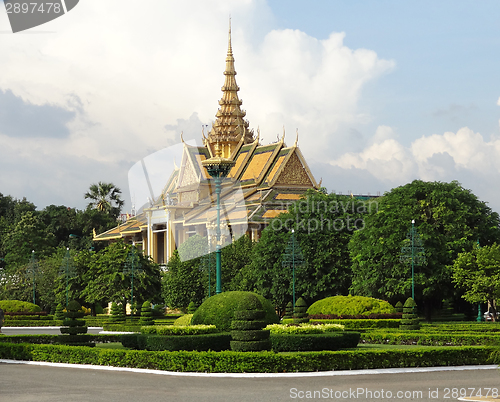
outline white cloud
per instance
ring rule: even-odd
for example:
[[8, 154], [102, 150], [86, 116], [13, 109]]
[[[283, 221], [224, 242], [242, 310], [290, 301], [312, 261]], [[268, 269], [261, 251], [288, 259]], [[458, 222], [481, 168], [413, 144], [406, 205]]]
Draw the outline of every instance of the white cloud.
[[497, 105], [500, 106], [500, 96], [497, 102]]
[[[345, 170], [361, 169], [372, 175], [378, 180], [386, 183], [388, 187], [402, 185], [415, 179], [420, 179], [428, 181], [446, 181], [457, 180], [462, 183], [465, 187], [470, 188], [483, 200], [489, 200], [493, 202], [492, 207], [498, 211], [500, 206], [497, 201], [499, 194], [496, 184], [500, 182], [500, 140], [493, 138], [489, 141], [485, 141], [481, 135], [464, 126], [455, 133], [449, 132], [439, 135], [423, 136], [412, 143], [410, 147], [405, 147], [394, 139], [388, 139], [380, 143], [376, 141], [359, 153], [347, 153], [329, 163], [333, 165]], [[380, 126], [374, 138], [381, 137]]]
[[[179, 133], [171, 129], [179, 126], [179, 121], [192, 121], [195, 115], [204, 125], [215, 119], [222, 82], [227, 39], [227, 16], [231, 13], [233, 24], [233, 47], [242, 99], [252, 128], [260, 126], [264, 143], [274, 141], [284, 123], [287, 130], [287, 142], [292, 144], [298, 127], [301, 147], [307, 159], [320, 159], [341, 153], [351, 141], [341, 136], [338, 127], [370, 119], [357, 108], [364, 85], [391, 70], [395, 62], [380, 59], [373, 50], [351, 49], [343, 45], [345, 33], [332, 33], [327, 39], [319, 40], [297, 30], [272, 30], [273, 18], [265, 0], [231, 0], [170, 2], [150, 0], [145, 7], [129, 0], [88, 1], [80, 2], [71, 13], [38, 28], [54, 33], [3, 35], [0, 45], [0, 90], [8, 90], [28, 104], [50, 106], [75, 111], [74, 99], [81, 101], [74, 119], [64, 123], [71, 134], [63, 139], [40, 138], [26, 146], [16, 139], [1, 137], [13, 158], [0, 164], [16, 177], [27, 168], [23, 161], [30, 160], [32, 178], [42, 187], [49, 189], [59, 186], [57, 180], [40, 175], [46, 168], [36, 168], [37, 164], [56, 167], [69, 159], [82, 174], [89, 168], [86, 161], [105, 168], [98, 179], [89, 174], [88, 184], [95, 180], [125, 182], [128, 168], [141, 158], [172, 143]], [[1, 180], [2, 191], [18, 197], [26, 196], [36, 202], [39, 187], [31, 187], [20, 181], [14, 186], [10, 180]], [[66, 176], [67, 193], [76, 194], [68, 204], [83, 206], [79, 190], [74, 192]], [[7, 16], [0, 13], [0, 30], [8, 30]], [[387, 140], [392, 134], [381, 129], [380, 140]], [[201, 126], [196, 133], [185, 133], [185, 139], [200, 136]], [[53, 203], [62, 203], [55, 190]], [[116, 172], [123, 169], [119, 178]]]

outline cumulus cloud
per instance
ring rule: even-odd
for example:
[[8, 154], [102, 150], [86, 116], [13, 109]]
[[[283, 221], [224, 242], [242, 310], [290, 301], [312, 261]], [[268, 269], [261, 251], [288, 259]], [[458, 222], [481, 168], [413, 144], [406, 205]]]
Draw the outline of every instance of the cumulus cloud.
[[[84, 206], [80, 189], [73, 191], [80, 179], [88, 183], [99, 180], [126, 183], [127, 170], [138, 160], [179, 140], [180, 130], [186, 139], [201, 137], [201, 125], [214, 121], [220, 97], [227, 41], [227, 16], [231, 13], [233, 24], [233, 46], [241, 98], [252, 128], [260, 127], [264, 143], [274, 141], [282, 126], [286, 127], [288, 143], [293, 143], [298, 127], [300, 147], [308, 160], [322, 160], [352, 149], [352, 142], [363, 143], [342, 136], [339, 127], [348, 127], [354, 122], [368, 121], [370, 117], [359, 110], [358, 102], [365, 84], [394, 68], [394, 61], [380, 59], [374, 51], [366, 49], [352, 49], [344, 45], [345, 33], [333, 32], [328, 38], [320, 40], [298, 30], [273, 30], [273, 16], [264, 0], [231, 0], [167, 2], [152, 0], [142, 7], [130, 0], [84, 1], [68, 15], [37, 28], [53, 33], [26, 35], [4, 35], [0, 44], [0, 94], [9, 98], [9, 117], [0, 118], [0, 129], [5, 153], [9, 148], [12, 158], [0, 161], [0, 168], [9, 170], [18, 181], [2, 178], [2, 191], [18, 197], [26, 196], [36, 202], [42, 188], [52, 191], [54, 203], [66, 202], [72, 206]], [[63, 169], [68, 175], [64, 177], [67, 194], [77, 194], [70, 200], [60, 195], [55, 169], [66, 164], [73, 167]], [[33, 125], [44, 125], [37, 138], [27, 146], [20, 140], [34, 132]], [[0, 30], [8, 30], [7, 16], [0, 12]], [[32, 181], [23, 179], [29, 165]], [[386, 139], [392, 135], [382, 130], [379, 138]], [[80, 178], [72, 181], [68, 172], [72, 172]], [[101, 177], [89, 173], [98, 169]], [[20, 116], [18, 125], [11, 119]]]
[[363, 170], [368, 174], [374, 176], [380, 184], [384, 183], [387, 190], [395, 186], [404, 184], [415, 179], [447, 181], [457, 180], [477, 194], [482, 200], [491, 200], [495, 210], [500, 210], [500, 203], [496, 202], [500, 194], [494, 183], [500, 182], [500, 139], [493, 138], [487, 142], [481, 135], [466, 127], [460, 129], [455, 133], [449, 132], [439, 135], [423, 136], [415, 141], [407, 148], [393, 138], [377, 141], [382, 132], [392, 132], [386, 128], [378, 128], [372, 144], [359, 153], [346, 153], [330, 162], [332, 166], [342, 168], [344, 172], [355, 170]]

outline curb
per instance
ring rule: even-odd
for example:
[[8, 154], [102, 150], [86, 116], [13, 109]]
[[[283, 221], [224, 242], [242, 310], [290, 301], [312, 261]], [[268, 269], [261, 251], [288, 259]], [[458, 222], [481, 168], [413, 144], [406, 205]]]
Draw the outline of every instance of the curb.
[[[496, 365], [463, 366], [445, 367], [409, 368], [397, 368], [366, 370], [354, 370], [311, 372], [279, 373], [208, 373], [186, 372], [176, 372], [156, 370], [121, 367], [102, 366], [78, 364], [58, 363], [27, 361], [0, 359], [0, 363], [11, 364], [24, 364], [28, 365], [86, 369], [109, 371], [118, 371], [171, 376], [202, 377], [250, 378], [279, 378], [342, 376], [365, 375], [388, 374], [420, 373], [446, 371], [492, 370], [500, 367]], [[498, 402], [500, 399], [484, 399], [480, 402]], [[469, 401], [474, 401], [469, 399], [462, 399]]]

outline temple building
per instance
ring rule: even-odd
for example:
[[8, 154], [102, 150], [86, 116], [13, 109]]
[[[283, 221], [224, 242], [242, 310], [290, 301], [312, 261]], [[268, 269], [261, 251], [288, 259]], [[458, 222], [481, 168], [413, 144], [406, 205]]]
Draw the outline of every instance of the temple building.
[[222, 245], [246, 234], [254, 240], [258, 240], [263, 229], [268, 225], [270, 220], [285, 210], [289, 204], [298, 200], [306, 190], [319, 188], [298, 146], [298, 134], [292, 147], [285, 144], [284, 134], [278, 141], [264, 146], [259, 142], [260, 131], [256, 136], [245, 119], [246, 112], [241, 109], [242, 102], [238, 96], [239, 89], [235, 78], [236, 74], [231, 42], [230, 29], [223, 86], [215, 121], [207, 134], [202, 133], [203, 146], [194, 146], [183, 143], [181, 164], [172, 171], [161, 194], [138, 214], [116, 227], [94, 237], [94, 241], [110, 241], [122, 239], [141, 248], [159, 264], [166, 264], [175, 249], [191, 236], [197, 234], [208, 238], [210, 243], [214, 243], [216, 222], [216, 200], [213, 180], [201, 162], [211, 158], [229, 159], [234, 164], [223, 183], [220, 197], [221, 215]]

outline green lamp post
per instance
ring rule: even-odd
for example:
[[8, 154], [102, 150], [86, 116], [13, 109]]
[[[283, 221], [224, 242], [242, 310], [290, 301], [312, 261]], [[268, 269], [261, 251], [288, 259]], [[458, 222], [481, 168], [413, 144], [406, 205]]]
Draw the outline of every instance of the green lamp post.
[[131, 279], [131, 302], [130, 300], [131, 308], [131, 316], [133, 319], [133, 302], [134, 280], [134, 276], [142, 272], [140, 260], [136, 250], [135, 245], [133, 245], [131, 251], [128, 253], [123, 272], [126, 275], [130, 275]]
[[213, 179], [215, 183], [215, 188], [217, 208], [216, 238], [216, 294], [220, 294], [222, 292], [221, 287], [221, 250], [220, 239], [221, 235], [220, 222], [220, 197], [222, 181], [226, 178], [229, 173], [230, 169], [234, 166], [235, 162], [229, 159], [220, 157], [213, 157], [202, 162], [202, 164], [206, 169], [208, 173]]
[[295, 271], [296, 267], [300, 266], [305, 265], [305, 261], [302, 254], [299, 242], [295, 239], [294, 229], [292, 229], [291, 234], [290, 240], [288, 242], [287, 246], [283, 255], [282, 266], [287, 266], [292, 268], [292, 293], [293, 307], [295, 310]]
[[39, 264], [35, 257], [35, 252], [33, 249], [32, 253], [31, 258], [26, 270], [26, 275], [32, 280], [33, 294], [33, 304], [36, 304], [36, 277], [38, 273], [39, 269]]
[[417, 265], [421, 265], [425, 264], [425, 250], [422, 243], [421, 235], [417, 231], [415, 227], [415, 220], [412, 220], [412, 226], [410, 232], [409, 232], [405, 241], [405, 245], [401, 249], [400, 261], [407, 264], [411, 264], [412, 286], [412, 299], [415, 300], [414, 281], [414, 267]]
[[66, 307], [68, 307], [69, 297], [68, 298], [69, 290], [69, 278], [73, 278], [77, 275], [76, 274], [74, 267], [73, 260], [70, 256], [69, 247], [68, 247], [60, 269], [59, 274], [65, 276], [66, 286]]

